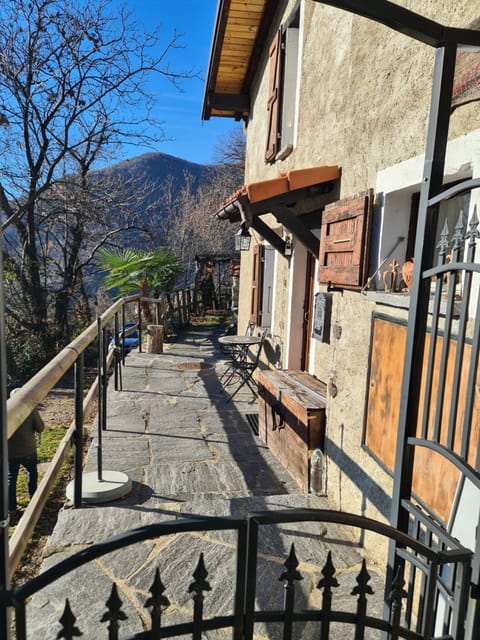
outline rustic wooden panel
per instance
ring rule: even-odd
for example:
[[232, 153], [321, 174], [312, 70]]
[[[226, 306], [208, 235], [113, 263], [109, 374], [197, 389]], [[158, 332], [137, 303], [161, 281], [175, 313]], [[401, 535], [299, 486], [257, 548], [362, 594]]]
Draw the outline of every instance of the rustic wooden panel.
[[[403, 362], [406, 339], [407, 326], [380, 318], [374, 318], [365, 435], [365, 445], [393, 472], [394, 468], [403, 366]], [[458, 479], [458, 471], [445, 458], [424, 448], [417, 447], [415, 455], [413, 491], [441, 517], [446, 521], [452, 504]], [[443, 427], [440, 437], [440, 442], [446, 445], [448, 417], [451, 401], [452, 380], [456, 347], [456, 342], [451, 339], [447, 372], [447, 381], [441, 423]], [[461, 377], [460, 400], [453, 450], [460, 454], [462, 434], [462, 426], [466, 388], [466, 374], [470, 359], [470, 345], [466, 344], [464, 352], [463, 372]], [[468, 461], [474, 467], [479, 440], [480, 424], [480, 402], [477, 394], [475, 403]], [[438, 336], [434, 372], [432, 397], [436, 399], [436, 389], [438, 389], [438, 375], [442, 338]], [[425, 374], [424, 370], [421, 394], [419, 425], [422, 419]], [[429, 436], [432, 432], [435, 410], [434, 405], [429, 417]], [[430, 335], [427, 335], [425, 351], [428, 352]], [[477, 387], [480, 383], [480, 374], [477, 374]], [[417, 436], [421, 430], [417, 426]]]
[[291, 371], [265, 370], [258, 373], [258, 382], [276, 399], [280, 393], [282, 405], [298, 419], [304, 424], [307, 424], [309, 416], [314, 412], [325, 409], [326, 385], [304, 372], [296, 371]]
[[263, 245], [255, 245], [253, 249], [252, 276], [251, 284], [250, 321], [257, 325], [261, 324], [260, 310], [261, 302], [260, 294], [262, 286], [261, 277], [261, 261], [264, 249]]
[[324, 396], [326, 389], [324, 384], [303, 372], [297, 371], [290, 372], [270, 370], [259, 372], [259, 435], [304, 491], [309, 490], [310, 451], [318, 446], [323, 449], [325, 432], [325, 407]]
[[280, 91], [282, 75], [281, 52], [281, 48], [282, 34], [280, 29], [269, 49], [269, 86], [268, 103], [267, 107], [268, 111], [268, 121], [267, 144], [265, 155], [265, 160], [269, 162], [274, 160], [279, 146], [279, 135], [280, 109], [281, 105], [280, 98]]
[[308, 446], [303, 437], [298, 434], [300, 424], [291, 423], [285, 423], [280, 427], [275, 424], [270, 405], [263, 398], [259, 397], [259, 433], [262, 439], [299, 485], [303, 491], [308, 492], [309, 486], [309, 451]]
[[365, 443], [373, 453], [393, 472], [395, 459], [396, 438], [398, 422], [404, 356], [406, 340], [406, 327], [401, 325], [376, 318], [373, 324], [373, 332], [370, 359], [370, 369], [365, 439]]
[[353, 287], [362, 286], [366, 280], [366, 272], [372, 208], [373, 194], [371, 190], [357, 196], [339, 201], [326, 206], [322, 215], [318, 277], [320, 283], [329, 283]]

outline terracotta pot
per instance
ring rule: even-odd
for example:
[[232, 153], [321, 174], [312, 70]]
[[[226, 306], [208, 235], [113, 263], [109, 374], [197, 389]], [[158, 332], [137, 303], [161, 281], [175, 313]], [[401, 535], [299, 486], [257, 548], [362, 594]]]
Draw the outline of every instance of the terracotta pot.
[[406, 261], [402, 267], [402, 277], [408, 290], [410, 291], [412, 287], [413, 271], [413, 261]]

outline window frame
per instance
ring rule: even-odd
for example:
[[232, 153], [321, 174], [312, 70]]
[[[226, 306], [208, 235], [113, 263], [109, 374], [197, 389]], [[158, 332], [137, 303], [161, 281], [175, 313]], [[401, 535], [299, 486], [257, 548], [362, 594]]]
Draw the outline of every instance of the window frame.
[[[270, 244], [261, 244], [253, 246], [253, 254], [251, 292], [250, 321], [255, 323], [256, 326], [266, 327], [270, 327], [272, 322], [273, 308], [273, 292], [275, 265], [275, 250]], [[268, 316], [270, 320], [266, 325], [263, 319]]]
[[300, 57], [299, 53], [300, 43], [300, 6], [297, 5], [287, 22], [278, 30], [269, 48], [269, 89], [267, 105], [268, 122], [265, 161], [270, 164], [277, 160], [286, 158], [293, 151], [298, 113], [297, 104], [297, 91], [299, 83]]

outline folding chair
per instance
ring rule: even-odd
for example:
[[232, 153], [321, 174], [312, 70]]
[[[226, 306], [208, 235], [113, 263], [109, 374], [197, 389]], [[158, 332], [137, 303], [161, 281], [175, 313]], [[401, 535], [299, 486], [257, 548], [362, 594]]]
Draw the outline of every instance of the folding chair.
[[[242, 350], [238, 351], [232, 360], [231, 366], [232, 370], [229, 380], [225, 384], [225, 386], [229, 384], [235, 375], [239, 378], [239, 382], [236, 388], [228, 397], [227, 402], [231, 401], [233, 397], [237, 394], [240, 389], [246, 385], [256, 396], [257, 392], [257, 387], [253, 375], [255, 371], [258, 367], [266, 335], [266, 329], [260, 334], [260, 342], [253, 346], [246, 345]], [[257, 349], [252, 355], [252, 349]]]

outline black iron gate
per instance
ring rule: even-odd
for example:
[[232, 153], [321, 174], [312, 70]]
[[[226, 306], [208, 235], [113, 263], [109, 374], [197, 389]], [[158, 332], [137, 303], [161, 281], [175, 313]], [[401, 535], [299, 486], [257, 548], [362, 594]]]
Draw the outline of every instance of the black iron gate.
[[[226, 593], [224, 585], [217, 594], [217, 613], [206, 615], [209, 599], [216, 577], [201, 554], [196, 565], [191, 567], [192, 577], [180, 590], [188, 593], [191, 599], [190, 611], [169, 621], [170, 598], [179, 592], [178, 585], [162, 583], [162, 577], [169, 567], [151, 567], [150, 596], [145, 599], [144, 607], [149, 611], [149, 620], [130, 639], [149, 639], [187, 635], [197, 639], [209, 631], [225, 629], [235, 638], [251, 640], [256, 632], [287, 640], [301, 636], [320, 639], [352, 637], [359, 639], [371, 630], [385, 633], [388, 638], [431, 638], [429, 620], [440, 598], [453, 602], [464, 602], [468, 589], [471, 552], [462, 548], [454, 539], [446, 536], [442, 550], [435, 550], [379, 522], [355, 515], [326, 510], [292, 510], [252, 514], [246, 518], [195, 518], [157, 524], [138, 529], [94, 545], [73, 555], [17, 589], [1, 594], [14, 609], [17, 640], [38, 637], [38, 632], [28, 619], [28, 599], [43, 590], [48, 594], [49, 585], [67, 576], [64, 610], [56, 626], [47, 637], [69, 640], [82, 634], [91, 615], [85, 605], [87, 594], [92, 591], [92, 585], [75, 579], [75, 570], [110, 553], [140, 542], [166, 536], [180, 536], [186, 532], [233, 532], [236, 537], [236, 566], [232, 580], [234, 594]], [[268, 555], [274, 529], [283, 528], [302, 536], [302, 523], [310, 527], [335, 524], [371, 532], [379, 537], [379, 545], [391, 539], [402, 548], [403, 565], [397, 574], [388, 595], [388, 612], [387, 617], [370, 606], [374, 591], [365, 559], [360, 565], [352, 589], [351, 582], [340, 599], [336, 595], [348, 575], [337, 574], [335, 553], [325, 552], [324, 563], [317, 577], [318, 605], [314, 607], [306, 600], [300, 607], [298, 595], [302, 579], [301, 562], [308, 562], [309, 558], [297, 558], [295, 544], [291, 545], [283, 566], [278, 565], [278, 574], [268, 585], [268, 598], [265, 598], [265, 587], [260, 585], [261, 563]], [[94, 594], [96, 598], [107, 598], [104, 613], [95, 622], [95, 637], [115, 640], [125, 636], [124, 624], [128, 621], [115, 583], [108, 594]], [[463, 623], [457, 615], [457, 626], [448, 637], [461, 638]], [[266, 607], [262, 603], [273, 601], [271, 592], [280, 592], [280, 599], [273, 597], [278, 606]], [[223, 603], [231, 596], [231, 611], [223, 611]], [[447, 572], [456, 578], [450, 585], [443, 577]], [[424, 621], [416, 631], [418, 617]], [[85, 618], [77, 620], [78, 609]], [[430, 616], [422, 616], [422, 610], [430, 612]], [[351, 595], [345, 607], [345, 597]]]

